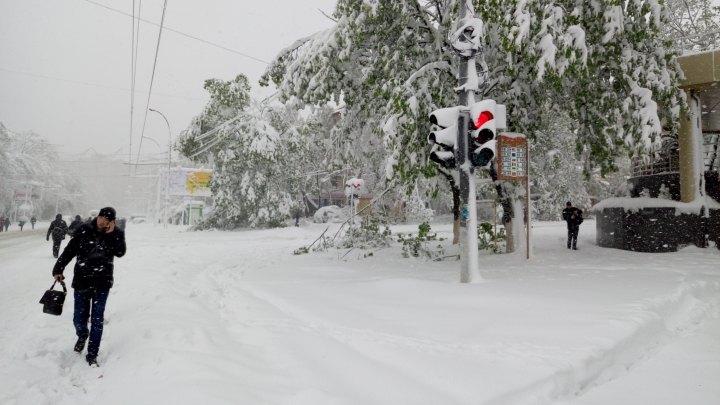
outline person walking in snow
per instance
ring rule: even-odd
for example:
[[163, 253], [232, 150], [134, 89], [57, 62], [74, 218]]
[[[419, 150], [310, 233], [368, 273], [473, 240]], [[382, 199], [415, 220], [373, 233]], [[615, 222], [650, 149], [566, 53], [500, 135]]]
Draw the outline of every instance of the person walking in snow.
[[572, 202], [568, 201], [565, 208], [562, 213], [562, 218], [567, 222], [568, 234], [567, 248], [570, 249], [577, 250], [577, 239], [579, 231], [579, 225], [583, 222], [582, 211], [572, 206]]
[[61, 243], [65, 238], [68, 228], [67, 224], [62, 218], [62, 214], [57, 214], [55, 220], [51, 222], [51, 223], [46, 236], [46, 240], [50, 240], [49, 239], [52, 234], [53, 244], [53, 257], [58, 258]]
[[68, 228], [68, 233], [72, 238], [75, 229], [83, 222], [81, 217], [79, 216], [81, 215], [76, 215], [74, 219], [71, 223]]
[[7, 216], [6, 215], [4, 224], [5, 228], [5, 232], [8, 232], [8, 229], [11, 224], [11, 222], [9, 216]]
[[[126, 246], [124, 232], [115, 226], [116, 212], [112, 207], [106, 207], [101, 209], [97, 217], [90, 222], [79, 225], [74, 231], [74, 235], [55, 264], [52, 274], [57, 281], [64, 280], [63, 271], [73, 258], [77, 257], [75, 265], [72, 286], [74, 290], [74, 314], [73, 321], [78, 339], [74, 347], [75, 352], [81, 353], [85, 347], [85, 343], [89, 340], [87, 351], [86, 360], [90, 366], [98, 366], [97, 359], [103, 331], [104, 313], [109, 291], [113, 284], [114, 257], [123, 257], [126, 252]], [[90, 317], [90, 330], [86, 324]]]
[[18, 224], [20, 228], [21, 233], [25, 224], [25, 223], [29, 222], [29, 219], [24, 215], [23, 215], [19, 217], [19, 222]]
[[36, 223], [37, 222], [36, 217], [32, 216], [30, 220], [32, 227], [33, 230]]

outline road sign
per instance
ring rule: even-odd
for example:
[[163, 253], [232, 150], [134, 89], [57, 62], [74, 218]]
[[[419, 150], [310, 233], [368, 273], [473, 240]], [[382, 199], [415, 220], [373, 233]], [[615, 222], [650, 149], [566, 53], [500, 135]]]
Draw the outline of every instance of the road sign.
[[498, 180], [505, 180], [527, 181], [528, 173], [528, 145], [525, 135], [516, 133], [501, 133], [498, 138]]

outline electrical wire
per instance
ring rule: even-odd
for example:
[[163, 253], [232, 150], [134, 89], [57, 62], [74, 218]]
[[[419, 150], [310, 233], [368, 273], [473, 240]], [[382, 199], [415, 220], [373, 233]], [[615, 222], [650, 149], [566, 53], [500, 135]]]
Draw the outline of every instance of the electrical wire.
[[[167, 30], [186, 37], [199, 41], [230, 52], [246, 57], [265, 64], [269, 64], [270, 63], [260, 59], [244, 53], [222, 46], [200, 38], [172, 29], [168, 27], [161, 27], [161, 29]], [[135, 18], [134, 16], [121, 11], [90, 0], [84, 0], [87, 2], [107, 9], [130, 17]], [[146, 23], [153, 25], [158, 26], [158, 24], [142, 19], [138, 17], [137, 19]]]
[[[145, 112], [144, 117], [139, 149], [138, 154], [141, 150], [142, 144], [144, 137], [144, 133], [149, 107], [150, 99], [152, 94], [152, 90], [156, 68], [160, 45], [166, 11], [167, 2], [168, 0], [164, 1], [163, 11], [161, 19], [160, 29], [158, 33], [158, 37], [152, 72], [150, 85], [148, 95], [147, 104], [145, 108]], [[136, 163], [136, 172], [137, 170], [137, 164], [139, 161], [139, 154]]]
[[[96, 84], [53, 77], [34, 74], [22, 72], [1, 68], [0, 67], [0, 71], [17, 74], [40, 78], [83, 85], [95, 87], [103, 88], [126, 91], [132, 91], [125, 88], [103, 85]], [[161, 93], [154, 93], [154, 95], [168, 97], [203, 101], [207, 101], [207, 99], [204, 99], [189, 97], [173, 95]], [[139, 93], [145, 93], [144, 91]]]

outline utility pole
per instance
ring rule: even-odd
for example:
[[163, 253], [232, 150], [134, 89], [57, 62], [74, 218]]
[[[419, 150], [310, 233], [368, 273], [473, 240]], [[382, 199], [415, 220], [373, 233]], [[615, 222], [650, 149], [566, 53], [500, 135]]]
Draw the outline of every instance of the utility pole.
[[[458, 115], [458, 138], [456, 143], [458, 152], [459, 180], [461, 215], [459, 240], [461, 252], [461, 283], [467, 283], [479, 277], [478, 260], [476, 190], [474, 170], [468, 158], [469, 145], [472, 141], [469, 136], [470, 115], [464, 111]], [[477, 75], [475, 67], [475, 57], [469, 57], [459, 56], [458, 94], [460, 108], [469, 106], [475, 102], [475, 92], [476, 86], [468, 85], [477, 82]], [[460, 27], [466, 18], [473, 18], [472, 0], [460, 0], [458, 21], [456, 27]]]
[[170, 202], [169, 192], [171, 169], [171, 155], [172, 149], [171, 130], [167, 118], [160, 112], [149, 107], [149, 111], [155, 112], [159, 114], [163, 117], [166, 122], [168, 129], [169, 134], [168, 143], [168, 164], [166, 184], [165, 202], [164, 217], [163, 215], [164, 228], [167, 228], [167, 224], [169, 216]]

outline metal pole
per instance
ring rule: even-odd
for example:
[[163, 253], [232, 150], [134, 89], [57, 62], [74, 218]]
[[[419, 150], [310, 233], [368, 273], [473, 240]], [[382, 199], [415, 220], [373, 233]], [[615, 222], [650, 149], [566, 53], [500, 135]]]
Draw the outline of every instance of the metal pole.
[[[469, 147], [472, 141], [469, 137], [468, 131], [470, 118], [468, 112], [464, 112], [459, 115], [458, 122], [458, 136], [457, 140], [458, 154], [460, 200], [462, 217], [460, 224], [460, 236], [459, 240], [461, 252], [461, 283], [467, 283], [478, 277], [477, 237], [477, 221], [476, 196], [474, 170], [468, 159]], [[469, 72], [475, 72], [474, 66], [470, 69], [470, 64], [475, 64], [475, 58], [461, 58], [459, 65], [459, 86], [461, 87], [467, 83]], [[459, 91], [459, 105], [467, 106], [474, 102], [474, 90]], [[467, 17], [474, 17], [469, 13], [472, 5], [472, 0], [462, 0], [459, 9], [459, 21]]]
[[29, 187], [30, 189], [29, 183], [26, 183], [25, 200], [25, 204], [26, 210], [29, 205], [28, 203], [28, 199]]
[[530, 206], [531, 202], [530, 195], [530, 165], [529, 152], [530, 148], [529, 139], [526, 139], [526, 177], [527, 175], [526, 184], [526, 247], [526, 258], [530, 260], [531, 252], [531, 211]]
[[165, 205], [163, 223], [164, 221], [164, 228], [167, 228], [167, 223], [169, 215], [169, 203], [170, 205], [169, 196], [169, 186], [171, 163], [171, 156], [172, 146], [171, 137], [172, 137], [169, 123], [166, 117], [160, 112], [154, 109], [149, 109], [149, 111], [156, 112], [162, 116], [166, 122], [168, 129], [169, 134], [168, 147], [168, 172], [166, 182]]
[[497, 250], [497, 195], [496, 193], [495, 199], [493, 203], [493, 210], [494, 222], [493, 226], [494, 244], [495, 250]]

